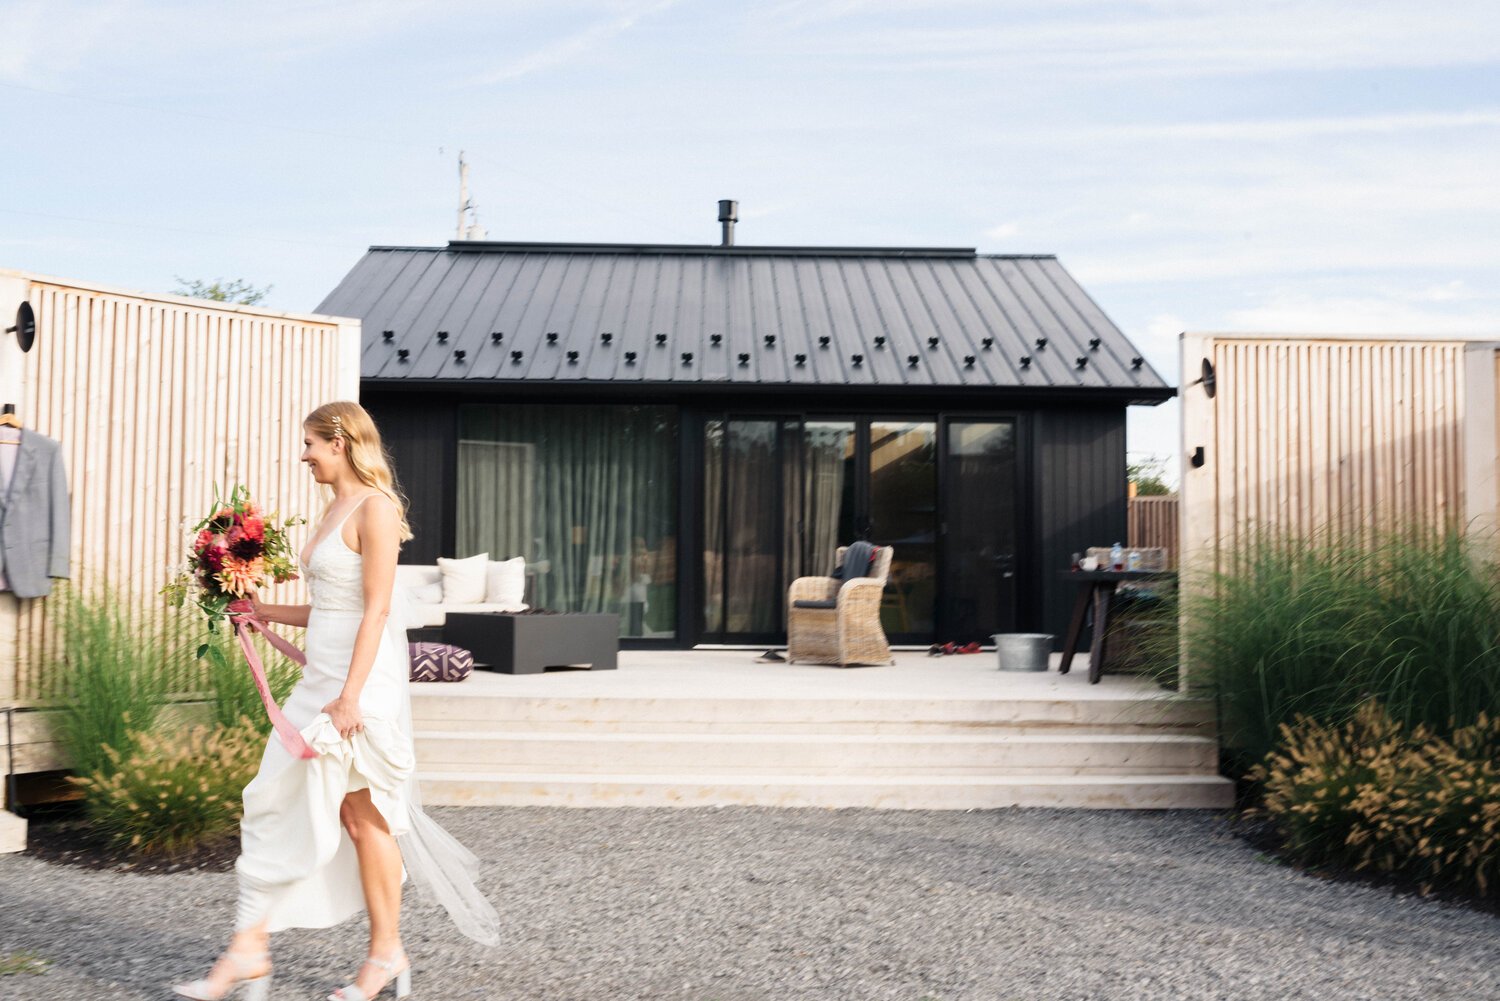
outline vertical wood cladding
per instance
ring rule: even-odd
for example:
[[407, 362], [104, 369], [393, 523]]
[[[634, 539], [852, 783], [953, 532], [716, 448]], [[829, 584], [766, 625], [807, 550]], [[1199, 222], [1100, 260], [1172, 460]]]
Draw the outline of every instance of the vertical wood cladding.
[[411, 564], [433, 564], [438, 557], [453, 557], [456, 505], [457, 404], [450, 398], [427, 394], [366, 392], [362, 402], [376, 422], [393, 463], [400, 486], [409, 501], [408, 519], [415, 536], [402, 549], [401, 562]]
[[1126, 426], [1123, 406], [1092, 408], [1041, 409], [1035, 415], [1033, 482], [1034, 497], [1033, 522], [1039, 539], [1033, 576], [1041, 588], [1040, 627], [1053, 634], [1060, 647], [1077, 587], [1059, 574], [1067, 569], [1070, 556], [1091, 546], [1107, 546], [1126, 539], [1127, 523]]

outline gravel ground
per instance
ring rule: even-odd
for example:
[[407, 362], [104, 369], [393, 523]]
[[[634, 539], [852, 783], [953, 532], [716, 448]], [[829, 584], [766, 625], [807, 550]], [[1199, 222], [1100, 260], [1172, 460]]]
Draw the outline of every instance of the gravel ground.
[[[433, 812], [484, 860], [484, 884], [502, 914], [504, 944], [489, 950], [456, 936], [443, 914], [415, 896], [408, 901], [404, 930], [418, 999], [679, 999], [683, 1001], [882, 999], [929, 1001], [1036, 999], [1500, 999], [1500, 917], [1359, 884], [1325, 881], [1267, 861], [1211, 814], [1016, 810], [963, 813], [732, 809], [715, 810], [444, 809]], [[135, 874], [64, 867], [13, 854], [0, 857], [0, 958], [25, 950], [51, 960], [46, 973], [0, 976], [0, 999], [166, 999], [165, 983], [199, 974], [215, 955], [233, 915], [232, 873]], [[336, 929], [288, 931], [275, 936], [276, 999], [317, 999], [348, 977], [362, 955], [364, 924], [354, 920]]]

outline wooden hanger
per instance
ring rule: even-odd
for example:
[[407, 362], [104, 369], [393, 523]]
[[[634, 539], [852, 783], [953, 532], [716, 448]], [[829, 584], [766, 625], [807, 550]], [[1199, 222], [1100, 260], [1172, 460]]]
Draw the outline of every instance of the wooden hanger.
[[[0, 427], [8, 427], [21, 428], [21, 423], [19, 417], [15, 414], [15, 404], [5, 404], [0, 412]], [[0, 443], [13, 444], [18, 442], [11, 439], [0, 439]]]

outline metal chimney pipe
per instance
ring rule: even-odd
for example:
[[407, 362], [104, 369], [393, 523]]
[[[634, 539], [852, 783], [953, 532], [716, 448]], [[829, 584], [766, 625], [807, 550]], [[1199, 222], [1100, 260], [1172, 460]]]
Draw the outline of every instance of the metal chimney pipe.
[[737, 200], [720, 200], [718, 219], [722, 225], [722, 247], [732, 247], [734, 243], [734, 225], [737, 220]]

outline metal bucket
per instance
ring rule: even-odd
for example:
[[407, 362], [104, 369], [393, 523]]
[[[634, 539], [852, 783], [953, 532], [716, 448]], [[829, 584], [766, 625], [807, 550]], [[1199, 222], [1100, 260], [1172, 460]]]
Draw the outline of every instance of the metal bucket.
[[1004, 671], [1043, 672], [1048, 671], [1050, 650], [1053, 638], [1052, 634], [1026, 633], [1011, 634], [994, 634], [992, 638], [996, 646], [999, 669]]

